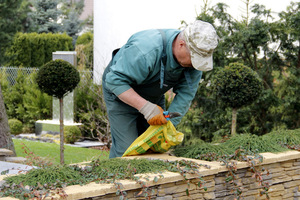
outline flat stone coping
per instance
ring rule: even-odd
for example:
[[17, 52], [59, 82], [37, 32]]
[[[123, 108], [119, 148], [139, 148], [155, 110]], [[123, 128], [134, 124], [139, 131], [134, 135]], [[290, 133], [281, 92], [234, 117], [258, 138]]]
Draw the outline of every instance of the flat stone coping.
[[[58, 119], [56, 120], [37, 120], [36, 123], [49, 124], [60, 125], [60, 121]], [[64, 126], [69, 126], [82, 125], [82, 123], [78, 123], [66, 121], [64, 121]]]
[[[101, 188], [99, 184], [93, 182], [89, 184], [81, 186], [77, 185], [71, 186], [66, 187], [64, 190], [68, 195], [67, 199], [70, 200], [77, 199], [81, 199], [98, 196], [102, 196], [108, 194], [115, 193], [116, 191], [114, 184], [101, 184]], [[167, 154], [147, 154], [138, 156], [133, 156], [125, 157], [130, 159], [139, 158], [159, 159], [171, 161], [182, 160], [190, 160], [202, 165], [199, 170], [202, 176], [207, 176], [219, 173], [228, 171], [225, 166], [220, 165], [220, 162], [215, 161], [211, 162], [207, 161], [171, 156]], [[287, 151], [282, 153], [261, 153], [264, 159], [262, 165], [296, 159], [300, 159], [300, 151]], [[144, 174], [140, 176], [147, 177], [148, 181], [147, 182], [147, 187], [151, 186], [164, 184], [174, 182], [185, 180], [180, 174], [171, 172], [163, 172], [163, 178], [159, 178], [157, 182], [154, 181], [154, 178], [159, 176], [159, 174]], [[141, 186], [134, 181], [128, 180], [120, 180], [119, 182], [123, 184], [124, 187], [123, 190], [130, 190], [139, 189]], [[247, 168], [248, 166], [246, 162], [237, 162], [237, 169]], [[197, 178], [197, 175], [189, 174], [188, 173], [187, 178], [189, 179], [193, 178]], [[0, 198], [2, 200], [14, 200], [15, 198], [6, 197], [8, 198]], [[0, 182], [4, 177], [6, 176], [0, 176]], [[203, 166], [209, 166], [209, 169]]]

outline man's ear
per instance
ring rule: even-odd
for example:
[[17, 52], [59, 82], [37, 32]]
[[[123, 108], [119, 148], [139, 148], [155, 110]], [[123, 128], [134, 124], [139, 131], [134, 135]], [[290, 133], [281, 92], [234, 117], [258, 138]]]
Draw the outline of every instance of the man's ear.
[[186, 42], [185, 41], [181, 39], [180, 41], [179, 39], [179, 46], [181, 47], [186, 46]]

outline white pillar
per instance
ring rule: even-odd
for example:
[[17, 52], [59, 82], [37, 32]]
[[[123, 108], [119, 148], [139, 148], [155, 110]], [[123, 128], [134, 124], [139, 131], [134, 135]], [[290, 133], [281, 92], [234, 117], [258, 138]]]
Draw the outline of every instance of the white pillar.
[[[67, 124], [73, 124], [74, 122], [74, 97], [73, 92], [71, 92], [63, 98], [64, 104], [64, 122]], [[77, 61], [76, 52], [74, 51], [55, 51], [57, 52], [53, 52], [52, 55], [53, 60], [60, 59], [64, 60], [76, 67], [77, 65]], [[59, 101], [57, 98], [53, 97], [53, 112], [52, 116], [54, 118], [51, 120], [59, 122], [59, 113], [60, 115], [59, 106]]]

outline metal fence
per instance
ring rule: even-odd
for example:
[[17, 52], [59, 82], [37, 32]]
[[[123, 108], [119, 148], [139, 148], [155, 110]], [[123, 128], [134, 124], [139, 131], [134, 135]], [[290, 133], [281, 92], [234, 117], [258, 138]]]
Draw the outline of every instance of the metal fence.
[[[32, 73], [36, 73], [39, 69], [38, 68], [20, 67], [0, 67], [0, 77], [1, 79], [5, 77], [6, 77], [10, 84], [10, 85], [14, 85], [18, 76], [18, 74], [25, 76], [25, 78], [30, 76]], [[92, 79], [93, 77], [93, 71], [86, 70], [84, 71], [80, 71], [80, 75], [81, 77], [90, 78]], [[35, 80], [31, 80], [29, 81], [33, 81]]]

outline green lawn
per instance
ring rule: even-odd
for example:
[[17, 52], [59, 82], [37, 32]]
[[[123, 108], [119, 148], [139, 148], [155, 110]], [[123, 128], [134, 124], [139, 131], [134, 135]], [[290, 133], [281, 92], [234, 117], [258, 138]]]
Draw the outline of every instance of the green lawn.
[[[60, 148], [59, 144], [53, 143], [48, 143], [32, 141], [21, 139], [13, 139], [14, 144], [17, 156], [20, 157], [26, 157], [27, 155], [22, 147], [24, 147], [23, 143], [29, 148], [31, 152], [32, 152], [37, 156], [49, 159], [51, 161], [55, 164], [59, 164], [60, 162]], [[90, 161], [97, 158], [105, 159], [108, 158], [108, 152], [94, 149], [87, 148], [73, 147], [66, 145], [65, 144], [64, 156], [65, 164], [79, 163], [81, 162]]]

